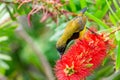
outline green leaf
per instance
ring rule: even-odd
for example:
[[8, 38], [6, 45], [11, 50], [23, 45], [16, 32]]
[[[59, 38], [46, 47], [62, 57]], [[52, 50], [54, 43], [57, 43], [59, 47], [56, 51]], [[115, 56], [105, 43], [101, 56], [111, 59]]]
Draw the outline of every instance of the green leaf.
[[116, 31], [115, 34], [115, 35], [117, 42], [117, 50], [116, 63], [116, 70], [120, 69], [120, 31]]
[[58, 39], [62, 34], [64, 31], [65, 26], [66, 28], [67, 23], [62, 23], [60, 26], [55, 29], [55, 33], [50, 39], [50, 41], [57, 41]]
[[110, 27], [108, 26], [103, 22], [99, 19], [91, 14], [87, 12], [85, 14], [91, 19], [95, 21], [97, 23], [102, 26], [106, 29]]
[[115, 34], [116, 40], [119, 41], [120, 41], [120, 31], [116, 31]]
[[94, 15], [95, 16], [100, 19], [101, 19], [102, 10], [101, 12], [101, 10], [97, 10]]
[[9, 69], [9, 67], [7, 63], [1, 60], [0, 61], [0, 68]]
[[102, 12], [100, 16], [100, 19], [102, 19], [106, 14], [108, 10], [108, 6], [107, 5], [100, 11]]
[[0, 59], [10, 61], [11, 59], [11, 57], [7, 55], [3, 54], [0, 54]]
[[102, 61], [102, 66], [104, 66], [107, 62], [108, 58], [105, 58], [103, 62]]
[[120, 7], [117, 11], [116, 9], [116, 14], [119, 18], [120, 20]]
[[8, 40], [8, 37], [7, 36], [3, 36], [1, 37], [0, 38], [0, 42], [2, 42]]
[[107, 6], [108, 4], [109, 9], [117, 21], [119, 21], [119, 19], [115, 13], [112, 9], [110, 5], [112, 3], [110, 2], [107, 0], [106, 0]]
[[6, 8], [12, 20], [15, 20], [14, 14], [13, 14], [7, 5], [6, 4]]
[[88, 7], [87, 6], [86, 0], [80, 0], [81, 9], [82, 8]]
[[5, 5], [0, 5], [0, 20], [3, 16], [3, 15], [7, 14], [6, 13]]
[[2, 67], [0, 67], [0, 74], [3, 74], [4, 75], [6, 71], [6, 69]]
[[74, 2], [73, 1], [73, 0], [68, 1], [70, 2], [70, 7], [73, 12], [76, 12], [77, 10]]
[[96, 5], [95, 3], [97, 10], [99, 7], [101, 3], [102, 5], [102, 1], [100, 0], [96, 0]]
[[87, 2], [85, 3], [94, 4], [94, 1], [92, 0], [84, 0]]
[[118, 44], [117, 50], [116, 63], [116, 70], [120, 69], [120, 41], [119, 39]]
[[116, 24], [116, 20], [111, 13], [109, 13], [109, 17], [111, 21], [115, 26]]
[[118, 11], [120, 9], [118, 3], [116, 1], [118, 0], [113, 0], [113, 2], [115, 6], [115, 7]]
[[[108, 76], [113, 73], [113, 69], [114, 70], [112, 65], [107, 65], [103, 66], [100, 70], [96, 70], [98, 71], [95, 73], [96, 78], [94, 79], [91, 80], [101, 80], [100, 78], [104, 76]], [[98, 78], [99, 78], [100, 79], [98, 79]]]

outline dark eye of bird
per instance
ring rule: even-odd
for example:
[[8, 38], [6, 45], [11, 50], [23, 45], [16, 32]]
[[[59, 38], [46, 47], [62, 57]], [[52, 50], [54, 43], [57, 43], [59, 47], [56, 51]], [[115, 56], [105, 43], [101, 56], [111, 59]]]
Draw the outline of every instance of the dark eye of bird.
[[79, 25], [79, 31], [82, 31], [83, 30], [85, 25], [82, 20], [82, 17], [79, 17], [78, 23]]

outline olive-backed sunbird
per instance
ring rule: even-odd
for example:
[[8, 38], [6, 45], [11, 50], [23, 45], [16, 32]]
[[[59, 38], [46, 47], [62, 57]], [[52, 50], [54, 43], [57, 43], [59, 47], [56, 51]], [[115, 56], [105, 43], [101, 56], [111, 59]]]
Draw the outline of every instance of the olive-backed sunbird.
[[88, 9], [86, 8], [85, 8], [81, 10], [80, 14], [77, 15], [79, 16], [77, 16], [68, 22], [61, 37], [59, 38], [56, 44], [56, 47], [58, 51], [60, 54], [61, 55], [63, 55], [65, 51], [67, 45], [70, 41], [74, 39], [81, 38], [81, 35], [82, 37], [85, 30], [86, 19], [86, 15], [85, 17], [84, 12]]

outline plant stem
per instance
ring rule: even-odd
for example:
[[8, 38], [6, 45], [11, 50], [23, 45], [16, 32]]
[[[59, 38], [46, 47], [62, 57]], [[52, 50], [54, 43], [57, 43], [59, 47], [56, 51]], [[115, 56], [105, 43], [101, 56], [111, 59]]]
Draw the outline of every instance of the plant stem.
[[[26, 30], [23, 30], [23, 25], [20, 24], [20, 25], [17, 29], [16, 31], [20, 37], [24, 39], [29, 45], [31, 48], [36, 54], [41, 62], [42, 65], [45, 73], [48, 78], [48, 80], [55, 80], [53, 75], [52, 70], [49, 63], [44, 55], [42, 54], [40, 49], [39, 48], [38, 44], [36, 44], [34, 40], [24, 31]], [[23, 20], [21, 18], [23, 17], [18, 17], [18, 22]]]

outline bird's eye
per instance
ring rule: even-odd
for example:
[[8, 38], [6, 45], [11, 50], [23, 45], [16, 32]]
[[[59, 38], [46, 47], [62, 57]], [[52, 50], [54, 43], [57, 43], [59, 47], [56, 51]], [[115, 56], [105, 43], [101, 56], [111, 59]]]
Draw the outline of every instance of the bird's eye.
[[83, 17], [79, 17], [78, 22], [79, 27], [79, 31], [82, 31], [84, 29], [85, 23], [83, 23], [82, 18]]

